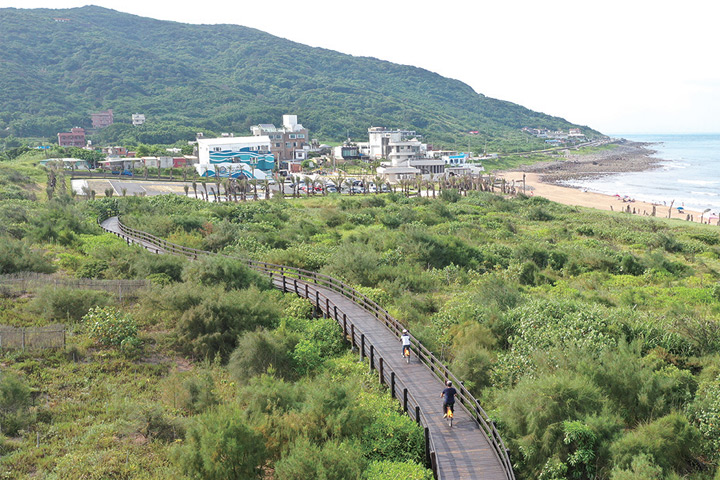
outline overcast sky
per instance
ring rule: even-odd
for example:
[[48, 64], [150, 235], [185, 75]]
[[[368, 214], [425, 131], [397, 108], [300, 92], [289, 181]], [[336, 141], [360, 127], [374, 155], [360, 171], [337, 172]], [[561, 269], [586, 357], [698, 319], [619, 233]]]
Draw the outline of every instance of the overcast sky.
[[720, 133], [720, 63], [717, 56], [720, 38], [714, 1], [606, 0], [602, 2], [515, 0], [444, 0], [339, 2], [328, 0], [219, 1], [215, 0], [162, 2], [154, 0], [0, 0], [0, 7], [37, 8], [67, 8], [93, 4], [136, 15], [188, 23], [227, 23], [252, 27], [299, 43], [421, 67], [470, 84], [477, 92], [592, 127], [608, 134], [654, 133]]

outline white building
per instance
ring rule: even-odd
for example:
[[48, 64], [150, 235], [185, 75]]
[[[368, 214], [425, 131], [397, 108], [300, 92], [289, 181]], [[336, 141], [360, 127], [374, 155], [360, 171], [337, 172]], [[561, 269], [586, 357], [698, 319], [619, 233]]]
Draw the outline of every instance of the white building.
[[[420, 142], [417, 138], [407, 139], [404, 134], [415, 132], [394, 130], [389, 136], [376, 135], [376, 139], [380, 140], [384, 152], [383, 156], [390, 162], [384, 162], [377, 170], [378, 175], [384, 176], [388, 181], [393, 183], [405, 179], [413, 179], [419, 175], [426, 180], [434, 180], [444, 176], [445, 162], [441, 159], [427, 158], [427, 145]], [[386, 130], [375, 130], [374, 133], [383, 132], [389, 132]], [[394, 142], [393, 138], [400, 138]]]
[[[270, 140], [268, 136], [239, 137], [230, 136], [218, 138], [197, 138], [199, 163], [196, 168], [201, 175], [208, 174], [212, 170], [212, 175], [221, 170], [227, 174], [234, 173], [252, 177], [260, 178], [259, 172], [264, 172], [262, 178], [267, 173], [272, 172], [275, 166], [275, 159], [270, 150]], [[247, 168], [232, 167], [233, 164], [245, 164]], [[242, 172], [251, 172], [250, 176]]]
[[389, 144], [394, 143], [403, 142], [412, 139], [417, 139], [416, 131], [412, 131], [395, 129], [389, 129], [385, 127], [370, 127], [368, 130], [369, 139], [366, 153], [372, 159], [389, 158]]
[[140, 125], [144, 124], [146, 119], [144, 114], [132, 114], [132, 124], [137, 126]]

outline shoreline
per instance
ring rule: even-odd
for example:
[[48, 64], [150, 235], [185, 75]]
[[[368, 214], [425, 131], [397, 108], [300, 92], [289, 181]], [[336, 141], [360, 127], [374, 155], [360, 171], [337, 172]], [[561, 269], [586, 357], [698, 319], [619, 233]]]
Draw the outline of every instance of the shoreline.
[[618, 173], [647, 171], [658, 167], [664, 160], [650, 156], [655, 152], [647, 147], [652, 144], [625, 141], [614, 149], [586, 155], [568, 155], [566, 160], [538, 163], [509, 171], [497, 172], [501, 177], [514, 183], [521, 192], [524, 175], [527, 195], [538, 195], [555, 202], [573, 206], [578, 206], [645, 216], [654, 216], [660, 218], [669, 218], [700, 223], [720, 223], [717, 218], [708, 219], [710, 214], [686, 209], [679, 212], [677, 206], [625, 199], [616, 195], [610, 195], [593, 192], [565, 185], [561, 182], [572, 180], [585, 180]]

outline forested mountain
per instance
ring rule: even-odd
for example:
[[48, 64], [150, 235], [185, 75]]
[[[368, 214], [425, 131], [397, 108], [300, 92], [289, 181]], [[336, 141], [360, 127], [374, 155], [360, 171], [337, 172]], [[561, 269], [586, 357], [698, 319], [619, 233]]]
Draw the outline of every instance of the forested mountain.
[[[419, 68], [302, 45], [250, 28], [234, 25], [193, 25], [150, 19], [93, 6], [70, 9], [0, 9], [0, 37], [3, 48], [0, 63], [0, 131], [22, 137], [38, 136], [51, 138], [75, 125], [90, 127], [90, 112], [113, 109], [117, 124], [105, 134], [120, 136], [130, 128], [131, 113], [145, 113], [149, 124], [167, 124], [171, 135], [191, 136], [196, 129], [249, 133], [249, 126], [260, 123], [279, 123], [282, 114], [295, 113], [316, 139], [341, 140], [348, 135], [363, 139], [369, 126], [378, 125], [415, 129], [431, 142], [458, 142], [462, 145], [507, 138], [524, 125], [566, 129], [574, 125], [560, 118], [541, 114], [515, 104], [486, 97], [465, 84]], [[482, 135], [472, 136], [460, 133], [478, 129]]]

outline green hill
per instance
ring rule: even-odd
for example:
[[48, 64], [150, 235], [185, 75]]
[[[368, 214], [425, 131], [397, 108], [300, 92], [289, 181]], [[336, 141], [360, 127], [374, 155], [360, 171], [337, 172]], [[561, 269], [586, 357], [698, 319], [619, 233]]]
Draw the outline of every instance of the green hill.
[[[0, 33], [4, 50], [0, 63], [0, 131], [20, 137], [53, 137], [75, 125], [90, 127], [90, 112], [113, 109], [117, 124], [103, 133], [102, 140], [117, 141], [139, 131], [130, 125], [131, 113], [144, 113], [149, 120], [145, 129], [163, 126], [171, 137], [191, 137], [196, 130], [247, 132], [251, 124], [280, 122], [282, 113], [295, 113], [316, 139], [365, 138], [368, 126], [381, 125], [418, 130], [430, 142], [458, 142], [463, 145], [512, 140], [523, 125], [567, 129], [573, 125], [563, 119], [538, 113], [513, 103], [487, 98], [467, 85], [423, 69], [301, 45], [251, 28], [233, 25], [192, 25], [144, 18], [94, 6], [71, 9], [0, 9]], [[467, 135], [468, 130], [479, 130], [482, 135]], [[585, 127], [586, 133], [597, 133]]]

